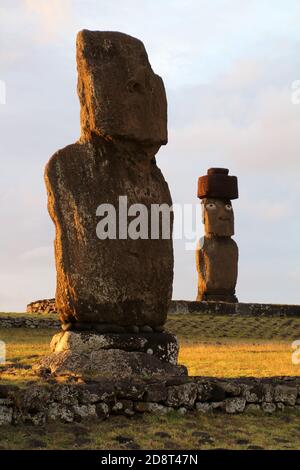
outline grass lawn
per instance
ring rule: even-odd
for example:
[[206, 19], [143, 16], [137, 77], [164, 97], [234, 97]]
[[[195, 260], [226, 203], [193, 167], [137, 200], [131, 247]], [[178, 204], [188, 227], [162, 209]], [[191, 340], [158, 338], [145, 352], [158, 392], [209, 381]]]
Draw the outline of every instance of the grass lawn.
[[205, 415], [193, 413], [180, 418], [175, 412], [169, 416], [137, 415], [130, 418], [119, 416], [112, 416], [106, 421], [83, 423], [57, 424], [49, 424], [45, 426], [0, 426], [0, 449], [100, 449], [105, 450], [120, 449], [127, 450], [140, 449], [149, 450], [165, 449], [169, 450], [186, 449], [300, 449], [300, 432], [299, 416], [277, 414], [272, 416], [258, 415], [231, 415], [217, 414]]
[[189, 375], [201, 375], [231, 377], [250, 376], [262, 377], [280, 375], [294, 376], [300, 374], [300, 365], [292, 365], [291, 356], [293, 351], [291, 344], [294, 340], [300, 338], [300, 318], [229, 316], [195, 315], [174, 315], [169, 317], [167, 328], [178, 335], [181, 347], [179, 360], [188, 367]]
[[[23, 426], [0, 426], [0, 448], [11, 449], [35, 449], [39, 448], [54, 449], [89, 449], [212, 449], [216, 448], [235, 449], [300, 449], [300, 432], [299, 416], [292, 414], [260, 415], [205, 415], [193, 413], [183, 417], [175, 413], [167, 416], [137, 415], [131, 418], [112, 416], [109, 420], [102, 422], [63, 424], [50, 424], [41, 427]], [[292, 318], [192, 315], [173, 315], [168, 318], [167, 328], [177, 334], [181, 345], [180, 362], [187, 365], [190, 375], [220, 376], [227, 377], [251, 376], [300, 375], [300, 366], [291, 364], [292, 340], [300, 338], [300, 318]], [[40, 356], [49, 353], [49, 342], [56, 330], [21, 328], [6, 329], [0, 328], [0, 340], [5, 341], [7, 348], [7, 363], [0, 371], [0, 382], [22, 384], [36, 379], [29, 366]]]
[[[220, 376], [227, 377], [251, 376], [300, 375], [300, 365], [293, 365], [291, 359], [292, 350], [291, 345], [292, 341], [300, 337], [300, 318], [223, 316], [199, 315], [173, 315], [168, 318], [167, 328], [178, 335], [181, 347], [180, 352], [180, 363], [187, 365], [190, 375]], [[27, 380], [36, 380], [35, 376], [31, 373], [30, 366], [37, 358], [49, 352], [49, 342], [56, 330], [52, 329], [44, 329], [16, 328], [8, 329], [0, 328], [0, 340], [5, 341], [7, 349], [7, 363], [0, 373], [0, 380], [17, 383]]]

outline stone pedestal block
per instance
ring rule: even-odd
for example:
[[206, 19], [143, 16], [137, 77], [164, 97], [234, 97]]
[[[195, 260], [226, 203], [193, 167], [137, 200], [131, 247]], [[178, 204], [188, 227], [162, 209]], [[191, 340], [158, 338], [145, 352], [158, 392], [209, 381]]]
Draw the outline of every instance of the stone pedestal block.
[[155, 357], [160, 360], [175, 365], [177, 364], [179, 348], [178, 342], [176, 336], [170, 333], [138, 334], [99, 334], [92, 332], [74, 332], [68, 331], [56, 334], [53, 338], [51, 342], [50, 348], [52, 352], [74, 351], [79, 354], [84, 353], [90, 353], [102, 350], [123, 350], [129, 352], [142, 352]]
[[183, 366], [177, 365], [179, 347], [176, 337], [170, 333], [138, 334], [99, 334], [92, 332], [78, 332], [69, 331], [56, 334], [53, 338], [50, 345], [52, 354], [41, 359], [33, 368], [40, 374], [69, 375], [77, 375], [89, 377], [124, 378], [138, 376], [142, 377], [167, 376], [182, 376], [187, 375], [187, 369]]
[[161, 361], [154, 356], [146, 353], [136, 352], [129, 352], [118, 349], [112, 349], [108, 350], [100, 350], [82, 354], [68, 350], [63, 351], [58, 353], [54, 353], [44, 358], [33, 368], [39, 373], [45, 374], [46, 373], [58, 375], [77, 375], [90, 378], [98, 377], [117, 379], [136, 377], [157, 377], [180, 376], [187, 375], [186, 367], [173, 365], [167, 362]]

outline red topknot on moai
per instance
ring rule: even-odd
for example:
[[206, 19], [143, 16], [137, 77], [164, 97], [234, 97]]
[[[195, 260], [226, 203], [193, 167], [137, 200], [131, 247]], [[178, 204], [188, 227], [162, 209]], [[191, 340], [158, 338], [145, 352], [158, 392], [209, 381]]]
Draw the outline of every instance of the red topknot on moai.
[[214, 301], [237, 302], [235, 292], [238, 270], [238, 247], [235, 241], [231, 237], [234, 233], [234, 215], [231, 200], [238, 198], [238, 188], [237, 177], [229, 175], [229, 170], [222, 168], [212, 168], [207, 171], [207, 175], [199, 177], [198, 182], [198, 196], [201, 200], [202, 208], [202, 219], [205, 229], [205, 235], [198, 241], [196, 252], [196, 263], [198, 274], [198, 290], [197, 301]]

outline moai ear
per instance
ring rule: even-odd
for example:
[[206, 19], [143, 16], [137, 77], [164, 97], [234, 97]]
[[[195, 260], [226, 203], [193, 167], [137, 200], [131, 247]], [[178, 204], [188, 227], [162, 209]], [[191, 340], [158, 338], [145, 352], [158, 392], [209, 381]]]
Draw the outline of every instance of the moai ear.
[[205, 224], [205, 204], [203, 200], [201, 202], [201, 207], [202, 219], [202, 223]]

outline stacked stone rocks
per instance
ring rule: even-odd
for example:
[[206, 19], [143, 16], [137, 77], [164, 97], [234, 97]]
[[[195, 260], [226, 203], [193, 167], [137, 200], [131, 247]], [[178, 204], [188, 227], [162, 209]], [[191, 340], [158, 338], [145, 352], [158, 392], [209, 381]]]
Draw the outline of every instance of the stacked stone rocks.
[[38, 317], [20, 316], [14, 316], [9, 314], [5, 316], [0, 315], [0, 328], [29, 328], [33, 329], [40, 328], [51, 328], [56, 329], [60, 327], [60, 322], [53, 317], [53, 318], [44, 317], [36, 318]]
[[[300, 315], [300, 305], [284, 304], [272, 304], [250, 303], [237, 303], [209, 301], [199, 301], [173, 300], [170, 304], [168, 312], [169, 315], [178, 314], [194, 314], [227, 315], [260, 316], [289, 316], [294, 317]], [[16, 325], [19, 325], [19, 318], [10, 316], [0, 318], [0, 324], [10, 323], [14, 327], [14, 320], [16, 319]], [[56, 313], [55, 299], [44, 299], [46, 300], [33, 302], [31, 303], [39, 305], [39, 302], [45, 302], [51, 304], [51, 313]], [[35, 324], [43, 326], [44, 318], [41, 318], [41, 324], [38, 319]], [[32, 310], [32, 313], [40, 313], [41, 307], [37, 307], [37, 312]], [[30, 326], [30, 319], [23, 317], [22, 317], [25, 323], [25, 319]]]
[[294, 412], [300, 414], [300, 377], [260, 379], [221, 379], [196, 377], [190, 378], [178, 377], [161, 380], [102, 380], [98, 383], [84, 384], [57, 384], [50, 386], [30, 386], [23, 388], [5, 385], [0, 385], [0, 425], [28, 423], [39, 425], [54, 421], [67, 422], [79, 421], [87, 419], [102, 419], [107, 418], [111, 415], [125, 415], [129, 417], [139, 413], [168, 414], [173, 412], [183, 415], [189, 412], [197, 412], [201, 413], [216, 412], [232, 414], [243, 413], [256, 413]]
[[[119, 221], [116, 237], [104, 237], [97, 231], [99, 207], [102, 203], [114, 207], [118, 216], [120, 196], [127, 198], [128, 206], [143, 204], [150, 215], [152, 204], [172, 206], [172, 202], [168, 186], [156, 163], [155, 156], [161, 145], [167, 144], [167, 101], [162, 79], [152, 71], [143, 43], [128, 35], [116, 32], [95, 32], [84, 30], [77, 35], [78, 92], [81, 108], [81, 136], [79, 141], [55, 153], [46, 166], [45, 179], [48, 195], [48, 209], [56, 228], [55, 251], [57, 276], [56, 303], [64, 331], [74, 332], [67, 337], [83, 337], [91, 331], [100, 335], [97, 350], [91, 349], [85, 357], [87, 363], [92, 359], [97, 362], [100, 375], [103, 356], [101, 335], [139, 335], [138, 343], [149, 342], [150, 346], [159, 342], [166, 359], [169, 349], [178, 349], [176, 337], [163, 332], [172, 292], [173, 270], [173, 255], [172, 238], [163, 238], [161, 223], [158, 229], [158, 237], [151, 239], [148, 226], [148, 238], [131, 239], [127, 233], [128, 226]], [[147, 374], [151, 372], [151, 360], [154, 374], [166, 368], [170, 372], [169, 360], [162, 361], [154, 351], [152, 356], [140, 351], [140, 346], [127, 352], [127, 338], [123, 342], [118, 340], [119, 348], [110, 350], [109, 362], [112, 368], [116, 368], [121, 356], [133, 362], [130, 370], [140, 373], [143, 368], [138, 361], [148, 360]], [[173, 364], [171, 374], [182, 374], [183, 370]], [[52, 360], [57, 362], [59, 352], [55, 350]], [[70, 344], [77, 348], [78, 341], [73, 339]], [[68, 358], [77, 351], [69, 349]], [[169, 223], [172, 234], [172, 216]]]
[[26, 310], [27, 313], [47, 313], [47, 314], [51, 313], [55, 314], [57, 312], [56, 309], [56, 305], [55, 298], [51, 298], [53, 299], [49, 299], [37, 300], [28, 304]]
[[236, 315], [245, 316], [262, 317], [266, 316], [275, 317], [300, 317], [300, 305], [284, 304], [272, 304], [250, 303], [240, 303], [242, 302], [234, 303], [225, 302], [203, 301], [191, 301], [179, 300], [177, 301], [172, 301], [170, 305], [169, 315], [180, 314], [178, 315], [187, 314], [196, 314], [200, 315], [204, 314], [213, 315]]
[[119, 334], [115, 333], [101, 334], [90, 331], [80, 332], [67, 331], [56, 334], [53, 338], [50, 347], [54, 354], [43, 359], [34, 369], [39, 373], [50, 372], [56, 375], [78, 374], [86, 377], [98, 375], [114, 378], [128, 378], [132, 376], [171, 375], [185, 376], [187, 372], [185, 367], [177, 365], [179, 347], [175, 336], [167, 332], [146, 334], [123, 333]]

